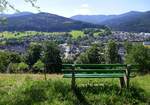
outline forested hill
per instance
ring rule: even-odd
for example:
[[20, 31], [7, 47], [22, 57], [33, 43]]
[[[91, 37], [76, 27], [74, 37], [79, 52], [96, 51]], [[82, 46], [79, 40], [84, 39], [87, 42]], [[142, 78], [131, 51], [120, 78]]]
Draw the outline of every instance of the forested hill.
[[5, 25], [4, 24], [0, 24], [0, 31], [37, 31], [54, 32], [62, 32], [80, 29], [87, 28], [103, 28], [106, 26], [97, 25], [89, 23], [73, 20], [69, 18], [67, 18], [53, 14], [47, 13], [41, 13], [35, 14], [28, 12], [21, 12], [23, 13], [19, 13], [10, 15], [6, 14], [0, 15], [0, 18], [5, 17], [7, 18], [7, 21]]
[[150, 11], [144, 12], [131, 11], [131, 12], [126, 13], [118, 15], [79, 15], [71, 17], [72, 19], [77, 20], [83, 21], [86, 22], [95, 23], [101, 25], [106, 25], [113, 29], [113, 30], [120, 31], [138, 32], [150, 32]]

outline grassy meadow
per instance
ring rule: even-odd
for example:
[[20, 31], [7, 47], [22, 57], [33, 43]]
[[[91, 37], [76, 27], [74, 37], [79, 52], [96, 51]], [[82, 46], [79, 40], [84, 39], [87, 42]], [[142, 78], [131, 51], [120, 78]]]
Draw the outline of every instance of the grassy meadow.
[[[38, 35], [52, 35], [50, 36], [55, 35], [63, 35], [67, 32], [40, 32], [32, 31], [18, 32], [9, 32], [5, 31], [7, 32], [0, 32], [0, 36], [1, 38], [10, 39], [20, 39], [24, 37], [30, 37]], [[79, 36], [82, 37], [84, 36], [84, 32], [79, 30], [74, 30], [70, 32], [67, 33], [70, 33], [74, 39], [78, 38]]]
[[118, 84], [120, 80], [116, 79], [77, 79], [77, 86], [76, 91], [74, 94], [70, 87], [70, 80], [72, 79], [66, 79], [62, 78], [62, 75], [47, 75], [47, 79], [45, 82], [44, 77], [44, 75], [36, 74], [0, 74], [0, 105], [149, 105], [150, 103], [150, 85], [149, 83], [150, 79], [150, 75], [138, 76], [135, 78], [131, 79], [131, 86], [129, 90], [125, 89], [120, 89]]
[[72, 35], [73, 39], [77, 39], [79, 37], [83, 37], [84, 36], [84, 32], [82, 31], [76, 30], [74, 30], [69, 33]]

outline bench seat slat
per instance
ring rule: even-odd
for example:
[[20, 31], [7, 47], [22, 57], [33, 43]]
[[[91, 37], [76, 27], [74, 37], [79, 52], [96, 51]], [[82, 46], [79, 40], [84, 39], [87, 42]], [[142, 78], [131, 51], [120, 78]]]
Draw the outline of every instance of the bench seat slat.
[[[114, 73], [112, 74], [75, 74], [75, 78], [116, 78], [123, 77], [126, 75], [123, 73]], [[63, 78], [72, 78], [72, 74], [64, 74]]]
[[[120, 70], [122, 69], [78, 69], [77, 71], [77, 69], [73, 71], [76, 73], [124, 73], [125, 71], [125, 69]], [[72, 70], [70, 69], [62, 69], [63, 73], [72, 73]]]
[[124, 64], [76, 64], [75, 67], [88, 67], [86, 68], [93, 67], [101, 67], [99, 68], [103, 67], [101, 68], [105, 67], [104, 68], [117, 67], [126, 67], [128, 65]]
[[[125, 71], [125, 69], [77, 69], [73, 71], [76, 73], [85, 73], [83, 72], [90, 73], [95, 73], [93, 72], [100, 73], [124, 73]], [[62, 72], [65, 73], [71, 73], [72, 71], [72, 69], [62, 69]], [[131, 69], [130, 72], [134, 72], [138, 71], [138, 69]]]

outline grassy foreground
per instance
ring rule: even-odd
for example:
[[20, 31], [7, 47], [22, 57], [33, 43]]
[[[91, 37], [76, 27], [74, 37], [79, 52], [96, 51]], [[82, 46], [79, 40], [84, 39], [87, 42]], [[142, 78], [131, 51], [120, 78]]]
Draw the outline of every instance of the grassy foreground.
[[119, 82], [118, 79], [77, 79], [78, 88], [77, 88], [75, 93], [74, 94], [70, 88], [70, 79], [64, 79], [63, 80], [62, 75], [48, 75], [48, 79], [46, 82], [43, 75], [23, 74], [0, 74], [0, 105], [149, 105], [150, 103], [150, 85], [149, 83], [150, 79], [150, 75], [140, 76], [135, 77], [137, 78], [131, 79], [131, 88], [128, 90], [125, 89], [121, 90], [118, 85]]

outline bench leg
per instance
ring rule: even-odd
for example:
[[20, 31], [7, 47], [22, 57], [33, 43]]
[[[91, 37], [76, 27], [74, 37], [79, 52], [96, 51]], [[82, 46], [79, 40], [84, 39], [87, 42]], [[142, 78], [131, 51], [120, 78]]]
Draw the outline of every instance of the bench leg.
[[125, 84], [128, 89], [129, 87], [129, 79], [130, 81], [129, 77], [125, 76], [124, 79]]
[[126, 87], [124, 78], [122, 77], [120, 77], [120, 84], [121, 88], [122, 88]]
[[129, 77], [127, 77], [127, 88], [129, 88], [129, 81], [130, 81]]
[[71, 83], [71, 87], [74, 91], [75, 89], [76, 84], [75, 86], [76, 83], [75, 82], [75, 77], [73, 75], [72, 77]]

